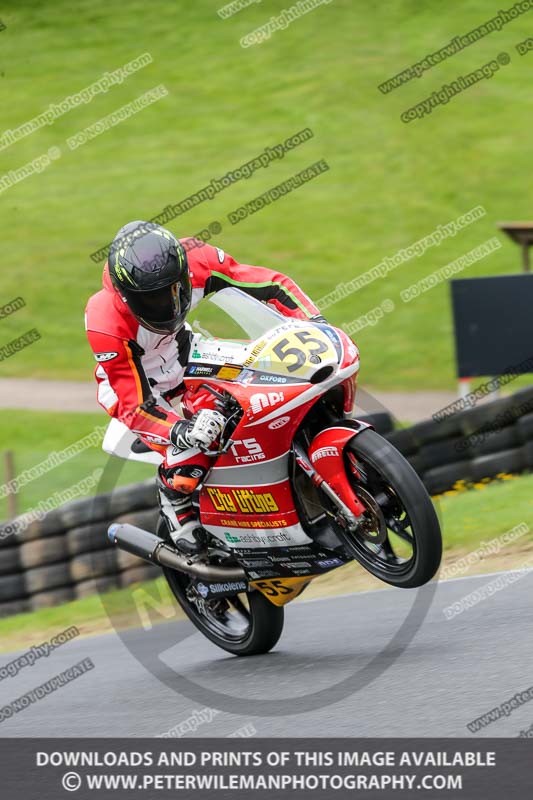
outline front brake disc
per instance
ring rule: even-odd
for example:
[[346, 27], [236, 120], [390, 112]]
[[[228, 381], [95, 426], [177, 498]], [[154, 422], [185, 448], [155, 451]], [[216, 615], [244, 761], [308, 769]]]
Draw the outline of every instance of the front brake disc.
[[369, 542], [380, 545], [386, 540], [388, 531], [385, 519], [382, 510], [376, 500], [367, 490], [360, 486], [357, 486], [357, 497], [365, 506], [366, 510], [363, 518], [360, 522], [354, 534]]

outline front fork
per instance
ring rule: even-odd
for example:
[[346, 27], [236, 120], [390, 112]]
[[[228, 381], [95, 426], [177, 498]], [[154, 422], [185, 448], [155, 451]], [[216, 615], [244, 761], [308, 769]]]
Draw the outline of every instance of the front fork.
[[[350, 528], [354, 529], [358, 527], [361, 515], [367, 510], [357, 497], [347, 478], [342, 457], [347, 442], [364, 430], [372, 427], [370, 424], [353, 420], [347, 420], [322, 430], [313, 440], [307, 454], [301, 445], [294, 443], [296, 462], [318, 488], [322, 490], [337, 507]], [[353, 465], [354, 473], [357, 468]]]

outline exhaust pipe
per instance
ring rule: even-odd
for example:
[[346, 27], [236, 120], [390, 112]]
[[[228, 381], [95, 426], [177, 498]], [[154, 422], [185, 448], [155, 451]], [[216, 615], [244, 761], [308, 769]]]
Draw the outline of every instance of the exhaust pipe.
[[129, 524], [112, 524], [108, 530], [108, 537], [112, 543], [122, 549], [147, 561], [171, 568], [208, 582], [229, 581], [247, 581], [246, 573], [239, 567], [226, 567], [210, 565], [204, 562], [192, 562], [189, 557], [180, 554], [159, 537], [149, 532]]

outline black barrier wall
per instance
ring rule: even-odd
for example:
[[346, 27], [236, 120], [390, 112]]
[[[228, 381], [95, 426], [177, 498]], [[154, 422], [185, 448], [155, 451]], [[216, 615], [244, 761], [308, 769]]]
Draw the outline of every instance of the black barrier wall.
[[45, 515], [42, 520], [31, 523], [18, 532], [12, 532], [17, 526], [6, 522], [0, 529], [0, 616], [48, 607], [93, 594], [100, 593], [157, 577], [160, 572], [159, 568], [112, 546], [107, 537], [108, 526], [114, 522], [127, 522], [155, 533], [158, 515], [155, 481], [151, 480], [142, 483], [119, 488], [111, 494], [73, 501]]

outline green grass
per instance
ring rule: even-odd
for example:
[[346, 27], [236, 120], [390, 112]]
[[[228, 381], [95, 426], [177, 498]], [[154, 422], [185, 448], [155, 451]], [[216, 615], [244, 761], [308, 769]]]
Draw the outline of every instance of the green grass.
[[[30, 631], [43, 632], [65, 625], [65, 618], [68, 617], [79, 621], [72, 623], [81, 625], [101, 617], [104, 609], [100, 595], [96, 594], [91, 596], [52, 608], [46, 608], [30, 614], [20, 614], [9, 617], [1, 621], [1, 636], [6, 638], [19, 632], [24, 634]], [[127, 611], [131, 602], [131, 588], [112, 591], [105, 594], [105, 605], [110, 614], [120, 614]], [[143, 584], [149, 589], [161, 579]]]
[[[95, 431], [99, 431], [108, 424], [109, 418], [104, 412], [92, 414], [66, 414], [5, 410], [0, 416], [0, 441], [2, 450], [13, 450], [16, 476], [47, 459], [52, 452], [59, 452]], [[16, 496], [18, 514], [35, 508], [40, 501], [53, 497], [55, 493], [73, 486], [109, 463], [110, 457], [102, 451], [100, 444], [88, 448], [24, 486]], [[113, 459], [119, 474], [117, 484], [124, 485], [146, 479], [155, 474], [155, 468], [149, 464], [126, 462], [119, 459]], [[7, 518], [7, 498], [0, 500], [0, 519]]]
[[[100, 632], [106, 629], [106, 621], [108, 617], [116, 628], [124, 628], [139, 624], [139, 617], [136, 616], [133, 593], [140, 585], [134, 586], [106, 593], [103, 599], [97, 594], [56, 607], [43, 609], [32, 613], [19, 614], [0, 620], [0, 653], [13, 649], [13, 642], [28, 641], [29, 636], [34, 643], [68, 627], [67, 620], [72, 620], [71, 624], [83, 629], [83, 633]], [[165, 609], [170, 609], [170, 595], [163, 577], [142, 584], [143, 589], [155, 598], [162, 596], [166, 602]], [[176, 617], [181, 618], [185, 616], [179, 607], [173, 602]]]
[[[264, 43], [244, 50], [238, 40], [289, 5], [283, 0], [258, 3], [224, 21], [215, 13], [224, 0], [132, 0], [128, 3], [6, 0], [1, 13], [7, 29], [1, 32], [2, 130], [13, 128], [148, 50], [154, 63], [0, 153], [0, 177], [57, 145], [63, 155], [46, 170], [0, 193], [3, 265], [0, 281], [1, 304], [22, 293], [28, 306], [0, 324], [0, 345], [36, 326], [43, 339], [0, 365], [2, 375], [89, 379], [94, 364], [83, 332], [83, 311], [88, 296], [99, 288], [101, 268], [88, 255], [109, 241], [126, 220], [150, 217], [303, 128], [311, 126], [316, 136], [279, 161], [224, 191], [167, 225], [178, 235], [191, 235], [217, 219], [223, 226], [216, 243], [242, 261], [272, 266], [293, 275], [315, 299], [476, 205], [484, 205], [487, 217], [327, 310], [327, 316], [338, 325], [352, 321], [390, 297], [398, 308], [355, 337], [362, 351], [362, 380], [378, 388], [440, 388], [454, 385], [452, 326], [447, 285], [440, 285], [406, 306], [400, 300], [399, 291], [494, 235], [496, 220], [529, 218], [533, 201], [527, 140], [533, 100], [527, 89], [533, 55], [519, 57], [513, 46], [530, 35], [532, 14], [523, 16], [386, 96], [376, 85], [495, 14], [498, 9], [479, 0], [466, 0], [450, 9], [437, 1], [387, 0], [370, 6], [360, 0], [333, 0], [302, 17]], [[435, 89], [496, 57], [501, 51], [511, 54], [511, 63], [423, 119], [405, 126], [399, 118], [402, 111], [428, 97]], [[330, 171], [238, 224], [231, 227], [226, 214], [320, 158], [328, 160]], [[71, 153], [65, 140], [162, 82], [170, 95]], [[519, 249], [502, 238], [505, 247], [462, 273], [472, 276], [518, 271]]]
[[[522, 522], [529, 523], [532, 517], [533, 474], [487, 484], [482, 488], [446, 495], [439, 498], [439, 509], [443, 533], [445, 556], [451, 558], [464, 552], [474, 550], [482, 543], [501, 535]], [[139, 625], [139, 614], [135, 606], [133, 593], [137, 587], [133, 586], [105, 594], [103, 603], [98, 595], [74, 601], [59, 607], [13, 616], [0, 621], [0, 651], [13, 650], [31, 643], [35, 644], [71, 624], [75, 624], [86, 632], [100, 632], [109, 628], [108, 616], [114, 626], [120, 628]], [[158, 601], [160, 621], [183, 615], [171, 598], [163, 578], [143, 585], [145, 590]], [[529, 532], [512, 544], [503, 547], [501, 552], [504, 556], [514, 550], [533, 547], [533, 533]], [[154, 615], [153, 622], [159, 618]]]
[[[505, 533], [521, 523], [525, 523], [533, 528], [533, 473], [520, 476], [508, 476], [505, 480], [476, 484], [477, 488], [466, 491], [449, 492], [439, 497], [439, 504], [443, 522], [443, 535], [445, 550], [451, 550], [458, 548], [473, 549], [481, 543]], [[525, 544], [533, 545], [533, 530], [518, 540], [521, 546]]]

